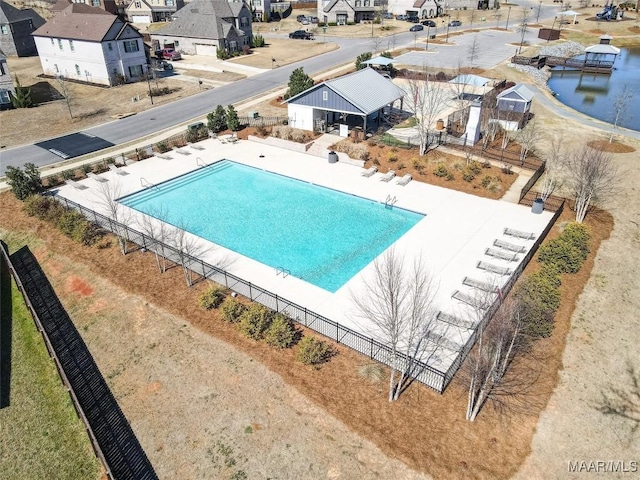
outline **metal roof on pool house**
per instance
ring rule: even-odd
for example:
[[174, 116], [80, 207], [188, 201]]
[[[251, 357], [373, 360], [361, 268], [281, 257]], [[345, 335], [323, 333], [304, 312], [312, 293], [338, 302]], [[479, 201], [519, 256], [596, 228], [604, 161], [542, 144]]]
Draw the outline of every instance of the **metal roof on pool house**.
[[[313, 107], [366, 115], [379, 110], [397, 100], [402, 99], [405, 95], [405, 91], [398, 87], [391, 81], [370, 68], [364, 68], [353, 73], [315, 85], [307, 90], [285, 101], [285, 103], [304, 105]], [[324, 91], [332, 95], [316, 94]]]

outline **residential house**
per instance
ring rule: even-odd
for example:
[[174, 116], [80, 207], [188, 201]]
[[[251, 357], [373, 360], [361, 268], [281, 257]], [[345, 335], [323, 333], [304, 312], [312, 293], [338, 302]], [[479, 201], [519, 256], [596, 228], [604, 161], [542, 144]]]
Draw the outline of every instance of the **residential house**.
[[[359, 23], [365, 21], [371, 21], [378, 17], [384, 8], [380, 5], [379, 0], [318, 0], [318, 16], [322, 21], [342, 25], [350, 23]], [[421, 18], [430, 18], [435, 17], [444, 12], [444, 7], [440, 5], [437, 0], [388, 0], [385, 9], [386, 11], [395, 15], [408, 15]]]
[[6, 55], [15, 56], [31, 56], [37, 54], [35, 43], [31, 33], [46, 22], [42, 17], [41, 17], [32, 9], [19, 9], [4, 1], [0, 1], [0, 48]]
[[175, 14], [172, 22], [151, 34], [152, 41], [157, 42], [161, 48], [166, 45], [170, 45], [184, 54], [216, 56], [219, 49], [229, 52], [242, 50], [244, 46], [250, 46], [252, 39], [252, 14], [245, 1], [205, 0], [194, 0], [186, 5]]
[[184, 6], [184, 0], [133, 0], [125, 9], [128, 20], [133, 23], [151, 23], [156, 22], [171, 21], [173, 15]]
[[265, 21], [269, 21], [271, 14], [271, 0], [248, 0], [248, 5], [252, 13], [254, 21], [260, 22]]
[[529, 119], [530, 112], [532, 101], [535, 95], [525, 84], [517, 84], [516, 85], [501, 92], [496, 97], [497, 102], [493, 120], [498, 122], [506, 131], [513, 131], [524, 127]]
[[371, 68], [364, 68], [353, 73], [320, 83], [286, 100], [288, 107], [289, 126], [305, 130], [328, 132], [336, 129], [345, 137], [350, 129], [359, 132], [375, 131], [380, 127], [385, 111], [389, 111], [397, 100], [401, 109], [405, 92], [390, 80]]
[[124, 0], [58, 0], [55, 4], [50, 7], [50, 12], [54, 15], [63, 10], [71, 3], [82, 3], [99, 8], [115, 15], [123, 15], [124, 11]]
[[141, 34], [132, 26], [120, 18], [101, 9], [81, 3], [72, 3], [33, 33], [44, 74], [52, 76], [60, 76], [79, 81], [107, 85], [115, 85], [123, 82], [136, 81], [142, 78], [147, 64], [147, 58]]
[[11, 108], [12, 102], [11, 98], [15, 91], [12, 79], [7, 64], [6, 57], [0, 49], [0, 110]]

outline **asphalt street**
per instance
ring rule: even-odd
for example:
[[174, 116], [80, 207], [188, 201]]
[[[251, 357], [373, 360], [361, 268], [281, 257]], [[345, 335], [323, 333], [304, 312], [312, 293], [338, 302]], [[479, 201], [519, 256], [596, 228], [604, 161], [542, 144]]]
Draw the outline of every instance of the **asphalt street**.
[[[311, 75], [324, 71], [331, 67], [354, 61], [358, 54], [373, 50], [373, 38], [331, 38], [340, 48], [324, 54], [272, 70], [168, 104], [156, 107], [129, 117], [99, 125], [82, 131], [115, 145], [119, 145], [203, 117], [218, 105], [234, 104], [284, 86], [295, 68], [304, 67], [305, 72]], [[509, 43], [520, 42], [521, 36], [516, 26], [517, 19], [514, 11], [509, 25], [514, 31], [507, 33], [491, 30], [475, 34], [459, 35], [455, 37], [456, 46], [448, 45], [429, 45], [429, 64], [435, 67], [448, 68], [469, 64], [469, 49], [476, 34], [479, 47], [477, 65], [486, 68], [496, 65], [515, 53], [514, 45], [504, 46]], [[0, 153], [0, 175], [4, 173], [8, 166], [20, 166], [29, 161], [40, 167], [60, 162], [60, 157], [49, 151], [34, 145], [26, 145], [5, 150]], [[391, 38], [387, 38], [387, 42], [397, 47], [404, 45], [410, 46], [428, 35], [429, 29], [414, 34], [408, 31], [409, 23], [406, 32], [396, 34]], [[540, 19], [552, 17], [559, 8], [554, 5], [542, 5]], [[536, 16], [537, 2], [523, 2], [523, 7], [531, 3], [532, 16]], [[501, 28], [506, 26], [506, 17], [497, 22]], [[533, 36], [536, 29], [526, 33]], [[495, 26], [489, 20], [486, 26]]]

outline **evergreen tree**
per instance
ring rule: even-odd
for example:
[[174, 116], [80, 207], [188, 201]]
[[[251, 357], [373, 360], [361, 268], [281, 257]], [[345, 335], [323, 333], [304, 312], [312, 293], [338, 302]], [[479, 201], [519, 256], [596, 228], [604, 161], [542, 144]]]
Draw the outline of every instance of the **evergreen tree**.
[[12, 103], [15, 108], [29, 108], [34, 106], [33, 102], [31, 98], [31, 90], [26, 87], [22, 87], [18, 77], [16, 74], [15, 79], [15, 93], [11, 96]]
[[228, 129], [234, 132], [238, 131], [240, 127], [239, 119], [236, 111], [233, 105], [229, 105], [226, 114], [226, 123]]
[[310, 88], [314, 85], [313, 79], [306, 74], [304, 72], [303, 68], [301, 67], [294, 70], [291, 74], [288, 85], [288, 90], [283, 98], [288, 99]]
[[227, 128], [227, 115], [225, 110], [222, 105], [218, 105], [214, 112], [209, 113], [207, 116], [208, 123], [207, 124], [208, 129], [214, 133], [218, 133], [222, 131]]
[[355, 66], [356, 70], [360, 70], [365, 68], [368, 66], [364, 63], [372, 58], [372, 53], [370, 52], [359, 54], [355, 62]]
[[39, 171], [33, 163], [24, 163], [24, 171], [18, 167], [8, 166], [6, 172], [7, 182], [12, 188], [12, 190], [17, 199], [24, 200], [29, 196], [38, 193], [42, 187]]

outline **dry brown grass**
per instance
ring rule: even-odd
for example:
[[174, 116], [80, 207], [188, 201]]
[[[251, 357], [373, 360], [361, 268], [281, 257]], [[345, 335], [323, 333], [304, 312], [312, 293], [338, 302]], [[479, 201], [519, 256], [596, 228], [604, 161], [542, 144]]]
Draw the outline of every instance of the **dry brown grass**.
[[[66, 256], [73, 251], [73, 261], [89, 268], [93, 275], [105, 278], [134, 295], [139, 295], [156, 305], [187, 320], [202, 330], [239, 348], [277, 373], [288, 383], [361, 435], [371, 440], [387, 454], [438, 478], [507, 478], [515, 472], [528, 454], [538, 415], [545, 406], [558, 379], [558, 370], [562, 368], [562, 352], [575, 303], [590, 274], [596, 252], [601, 242], [608, 237], [613, 225], [612, 217], [606, 212], [591, 213], [587, 218], [593, 234], [592, 252], [578, 275], [564, 276], [562, 284], [563, 301], [556, 317], [556, 325], [553, 336], [536, 344], [536, 357], [545, 359], [528, 416], [499, 417], [490, 407], [486, 408], [473, 425], [464, 419], [466, 400], [464, 387], [454, 383], [442, 396], [416, 383], [394, 405], [386, 402], [386, 382], [373, 382], [361, 373], [362, 367], [371, 364], [370, 360], [342, 346], [338, 346], [338, 355], [319, 370], [311, 370], [293, 360], [294, 351], [275, 351], [265, 345], [244, 338], [230, 325], [220, 320], [217, 314], [203, 311], [198, 306], [198, 296], [204, 284], [189, 289], [185, 285], [180, 269], [175, 268], [162, 275], [155, 270], [154, 259], [150, 253], [132, 253], [126, 256], [120, 255], [115, 244], [102, 250], [80, 246], [62, 235], [51, 226], [24, 215], [19, 202], [9, 193], [0, 193], [0, 208], [3, 212], [0, 227], [10, 231], [35, 233], [46, 245], [35, 252], [41, 259], [51, 252]], [[569, 209], [562, 215], [562, 221], [572, 220]], [[538, 264], [534, 261], [527, 270], [535, 270]], [[557, 227], [552, 230], [552, 237], [558, 233]]]
[[630, 153], [636, 151], [633, 147], [622, 143], [616, 142], [610, 142], [606, 140], [587, 141], [588, 146], [594, 149], [610, 153]]

